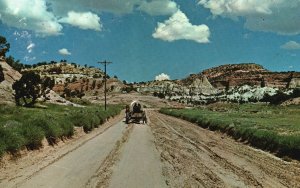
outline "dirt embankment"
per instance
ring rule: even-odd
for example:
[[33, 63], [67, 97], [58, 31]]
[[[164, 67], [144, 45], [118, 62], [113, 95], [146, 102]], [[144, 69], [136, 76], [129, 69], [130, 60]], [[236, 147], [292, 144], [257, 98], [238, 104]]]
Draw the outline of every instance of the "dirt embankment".
[[250, 147], [241, 143], [237, 142], [223, 134], [203, 129], [191, 123], [151, 111], [150, 113], [150, 123], [155, 139], [156, 145], [161, 154], [161, 159], [163, 162], [163, 172], [167, 179], [168, 185], [171, 187], [261, 187], [300, 187], [300, 163], [296, 161], [286, 162], [268, 153]]
[[[45, 143], [43, 148], [41, 150], [29, 151], [24, 151], [21, 156], [15, 159], [9, 159], [8, 160], [9, 156], [5, 157], [0, 163], [0, 187], [13, 187], [21, 184], [27, 181], [45, 169], [59, 161], [65, 158], [76, 151], [94, 140], [98, 137], [103, 137], [103, 133], [107, 132], [110, 127], [114, 125], [122, 119], [124, 114], [117, 116], [106, 123], [99, 128], [89, 134], [84, 134], [83, 130], [77, 132], [73, 139], [63, 141], [54, 146], [50, 146]], [[70, 168], [76, 167], [76, 164], [81, 163], [79, 158], [75, 158], [73, 164]], [[82, 156], [94, 155], [92, 153], [87, 153]], [[57, 168], [61, 173], [61, 169], [58, 165]], [[49, 179], [49, 183], [50, 182], [56, 181]], [[76, 173], [75, 177], [80, 174]], [[115, 138], [118, 139], [118, 137]]]

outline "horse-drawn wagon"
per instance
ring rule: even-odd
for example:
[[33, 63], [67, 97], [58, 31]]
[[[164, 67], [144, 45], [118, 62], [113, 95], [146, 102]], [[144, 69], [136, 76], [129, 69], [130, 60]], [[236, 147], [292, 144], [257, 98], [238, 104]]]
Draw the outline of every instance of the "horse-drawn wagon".
[[147, 119], [145, 111], [143, 109], [142, 104], [137, 101], [133, 101], [130, 105], [126, 106], [126, 122], [127, 124], [131, 122], [129, 121], [136, 123], [140, 123], [142, 120], [142, 123], [147, 123]]

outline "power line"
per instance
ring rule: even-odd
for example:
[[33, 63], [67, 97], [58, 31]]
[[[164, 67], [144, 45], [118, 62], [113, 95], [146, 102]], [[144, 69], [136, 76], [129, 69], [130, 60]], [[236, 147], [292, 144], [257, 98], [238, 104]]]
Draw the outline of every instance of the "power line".
[[112, 63], [113, 62], [109, 62], [105, 60], [106, 61], [100, 62], [97, 63], [105, 65], [104, 66], [104, 73], [105, 73], [104, 77], [104, 81], [105, 85], [104, 88], [105, 102], [105, 112], [107, 108], [107, 99], [106, 95], [107, 91], [106, 84], [107, 77], [106, 68], [107, 65]]

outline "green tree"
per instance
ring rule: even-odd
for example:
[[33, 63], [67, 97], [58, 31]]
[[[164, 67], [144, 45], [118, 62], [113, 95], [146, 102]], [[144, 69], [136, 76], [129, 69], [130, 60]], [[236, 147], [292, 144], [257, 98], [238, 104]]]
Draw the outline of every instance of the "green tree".
[[8, 52], [10, 48], [10, 45], [7, 41], [5, 37], [1, 36], [0, 37], [0, 58], [1, 56], [5, 57], [6, 52]]
[[41, 95], [43, 95], [46, 99], [46, 92], [48, 89], [52, 89], [53, 88], [55, 84], [55, 80], [50, 78], [51, 77], [44, 77], [41, 81], [41, 93], [40, 91]]
[[16, 81], [12, 86], [12, 87], [15, 91], [15, 99], [16, 105], [20, 106], [24, 106], [29, 107], [33, 106], [39, 96], [41, 88], [40, 86], [41, 82], [41, 79], [39, 75], [34, 73], [35, 72], [27, 72], [25, 73], [24, 73], [20, 80]]
[[7, 64], [8, 64], [14, 69], [20, 72], [24, 67], [25, 69], [25, 67], [22, 63], [21, 64], [19, 60], [15, 60], [14, 57], [10, 56], [6, 58], [6, 60]]
[[15, 91], [15, 100], [17, 105], [20, 106], [24, 106], [29, 107], [33, 106], [36, 101], [37, 98], [43, 96], [46, 98], [46, 91], [53, 88], [55, 84], [55, 81], [49, 77], [44, 77], [46, 78], [41, 79], [39, 75], [33, 72], [25, 72], [21, 78], [21, 79], [15, 82], [12, 86]]

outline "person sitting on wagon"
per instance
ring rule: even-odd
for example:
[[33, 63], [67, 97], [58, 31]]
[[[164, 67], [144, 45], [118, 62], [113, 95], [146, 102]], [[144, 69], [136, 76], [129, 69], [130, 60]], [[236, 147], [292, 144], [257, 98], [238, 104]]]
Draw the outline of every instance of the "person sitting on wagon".
[[138, 106], [136, 102], [133, 107], [133, 113], [137, 113], [138, 111]]
[[137, 110], [140, 114], [141, 110], [141, 104], [138, 103], [137, 106]]

